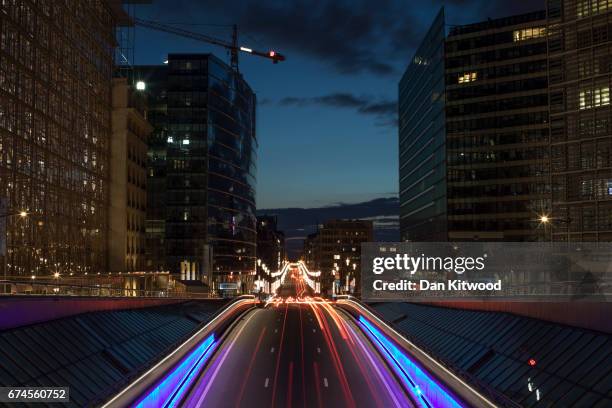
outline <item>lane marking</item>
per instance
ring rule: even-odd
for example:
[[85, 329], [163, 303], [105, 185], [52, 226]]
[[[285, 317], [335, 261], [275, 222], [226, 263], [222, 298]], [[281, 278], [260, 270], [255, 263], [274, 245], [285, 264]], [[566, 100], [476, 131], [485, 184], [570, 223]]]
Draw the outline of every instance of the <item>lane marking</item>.
[[327, 377], [324, 377], [323, 381], [324, 383], [324, 385], [327, 389], [329, 386]]
[[280, 360], [283, 348], [283, 344], [288, 310], [289, 305], [286, 304], [281, 333], [279, 345], [279, 353], [277, 353], [276, 362], [275, 368], [274, 379], [272, 387], [271, 408], [275, 408], [276, 404], [276, 389], [278, 381], [280, 364]]
[[274, 331], [274, 333], [277, 333], [278, 332], [278, 328], [277, 327]]
[[317, 351], [320, 355], [321, 353], [321, 348], [319, 347], [317, 347]]
[[274, 353], [275, 348], [273, 347], [272, 346], [270, 352], [273, 353]]
[[312, 329], [312, 332], [315, 333], [316, 333], [316, 329]]
[[266, 377], [264, 385], [264, 388], [267, 388], [269, 384], [269, 377]]
[[320, 381], [319, 370], [317, 362], [313, 362], [313, 366], [315, 379], [315, 385], [317, 397], [318, 407], [321, 408], [323, 407], [322, 400], [321, 390], [320, 385]]

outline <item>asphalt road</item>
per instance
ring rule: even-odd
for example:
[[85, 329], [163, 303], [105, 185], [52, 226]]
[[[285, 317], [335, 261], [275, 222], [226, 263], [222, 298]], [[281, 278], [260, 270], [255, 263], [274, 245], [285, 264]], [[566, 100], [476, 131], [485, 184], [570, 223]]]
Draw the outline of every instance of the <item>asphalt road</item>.
[[[182, 406], [193, 407], [380, 407], [414, 406], [390, 369], [352, 319], [331, 304], [320, 301], [298, 302], [289, 302], [285, 299], [252, 311], [242, 317], [218, 347], [207, 367], [193, 385]], [[296, 289], [301, 290], [301, 285], [298, 281]]]

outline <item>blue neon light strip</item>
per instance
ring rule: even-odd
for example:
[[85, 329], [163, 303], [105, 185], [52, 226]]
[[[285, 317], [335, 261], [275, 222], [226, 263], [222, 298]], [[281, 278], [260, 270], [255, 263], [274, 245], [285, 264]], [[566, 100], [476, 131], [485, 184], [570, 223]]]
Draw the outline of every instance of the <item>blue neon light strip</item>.
[[175, 367], [152, 389], [145, 394], [134, 407], [141, 408], [174, 407], [178, 406], [193, 378], [199, 373], [210, 356], [216, 344], [214, 340], [214, 335], [213, 333], [192, 351]]
[[426, 407], [455, 408], [460, 408], [462, 405], [414, 362], [407, 356], [391, 341], [378, 329], [364, 317], [360, 316], [359, 321], [370, 335], [376, 340], [376, 344], [383, 350], [388, 357], [398, 375], [403, 378], [405, 383], [412, 392], [417, 398], [421, 398], [421, 405]]

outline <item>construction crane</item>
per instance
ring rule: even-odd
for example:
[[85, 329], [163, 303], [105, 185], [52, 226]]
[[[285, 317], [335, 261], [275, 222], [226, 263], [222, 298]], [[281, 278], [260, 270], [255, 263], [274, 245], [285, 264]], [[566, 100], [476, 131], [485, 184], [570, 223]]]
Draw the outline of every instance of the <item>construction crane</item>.
[[259, 51], [243, 46], [238, 46], [238, 30], [236, 25], [233, 25], [232, 43], [227, 41], [209, 36], [201, 33], [197, 33], [186, 30], [154, 21], [141, 19], [137, 18], [133, 18], [135, 25], [150, 29], [169, 33], [188, 38], [209, 43], [223, 47], [230, 51], [230, 59], [232, 68], [238, 73], [238, 58], [239, 52], [242, 52], [270, 59], [275, 64], [286, 59], [285, 56], [273, 50], [265, 52]]

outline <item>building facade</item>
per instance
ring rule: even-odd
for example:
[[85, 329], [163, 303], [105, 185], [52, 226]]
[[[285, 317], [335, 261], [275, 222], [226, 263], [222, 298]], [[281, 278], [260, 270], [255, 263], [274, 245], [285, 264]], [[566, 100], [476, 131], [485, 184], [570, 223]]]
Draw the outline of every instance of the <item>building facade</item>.
[[550, 154], [547, 51], [547, 19], [544, 11], [484, 21], [479, 23], [453, 27], [446, 36], [443, 9], [435, 19], [400, 83], [399, 99], [400, 113], [400, 227], [402, 240], [447, 241], [481, 240], [490, 241], [533, 241], [550, 239], [550, 232], [540, 219], [551, 211]]
[[113, 103], [112, 120], [112, 133], [110, 149], [109, 228], [108, 241], [109, 263], [109, 272], [120, 272], [145, 271], [147, 267], [145, 260], [145, 236], [147, 160], [147, 139], [153, 128], [146, 120], [145, 114], [146, 102], [145, 95], [133, 86], [128, 84], [127, 78], [115, 78], [113, 82], [112, 99]]
[[307, 235], [303, 242], [303, 247], [302, 252], [301, 259], [305, 264], [309, 270], [314, 271], [320, 270], [319, 247], [318, 242], [319, 236], [318, 232]]
[[257, 216], [257, 259], [258, 269], [263, 265], [273, 272], [281, 269], [286, 258], [285, 243], [285, 237], [283, 232], [278, 230], [277, 220], [276, 216], [265, 216]]
[[414, 241], [425, 240], [446, 240], [446, 165], [444, 108], [445, 104], [444, 48], [445, 32], [444, 8], [437, 16], [399, 83], [399, 173], [400, 223], [401, 239]]
[[[23, 1], [0, 3], [0, 154], [0, 197], [7, 203], [6, 224], [6, 255], [3, 264], [7, 276], [77, 274], [107, 271], [107, 256], [109, 151], [111, 136], [111, 80], [113, 71], [114, 31], [121, 6], [100, 0], [84, 2], [36, 2]], [[10, 215], [25, 210], [27, 217], [15, 217]]]
[[255, 181], [257, 141], [255, 130], [256, 97], [242, 77], [219, 59], [209, 54], [170, 54], [166, 66], [135, 67], [135, 77], [145, 83], [151, 114], [148, 119], [155, 127], [151, 140], [149, 154], [148, 177], [155, 190], [149, 194], [149, 208], [147, 218], [147, 242], [163, 247], [163, 259], [154, 259], [182, 279], [193, 280], [209, 279], [212, 289], [219, 288], [220, 284], [239, 292], [252, 287], [254, 280], [256, 253]]
[[313, 267], [307, 264], [310, 270], [321, 270], [321, 292], [329, 294], [352, 293], [360, 294], [361, 285], [360, 276], [361, 242], [373, 242], [373, 221], [357, 220], [330, 220], [319, 227], [318, 235], [314, 241], [316, 245], [315, 251], [318, 264]]
[[552, 209], [549, 215], [551, 221], [549, 226], [554, 241], [612, 241], [612, 109], [610, 95], [612, 67], [612, 3], [605, 0], [550, 0], [548, 4], [548, 17], [549, 82], [551, 147]]
[[539, 216], [550, 211], [548, 101], [547, 76], [546, 15], [544, 11], [503, 18], [452, 28], [446, 40], [446, 119], [448, 240], [476, 240], [531, 241], [545, 239], [544, 228], [540, 227]]

